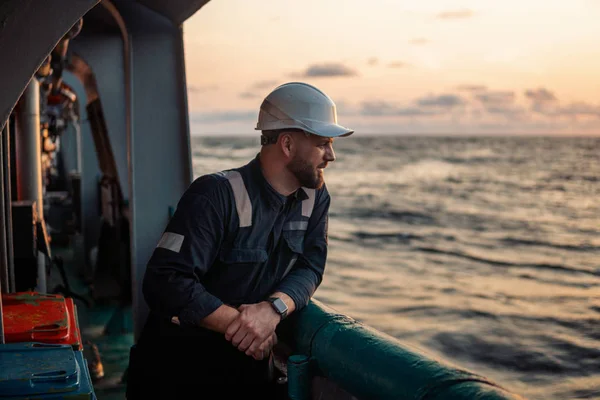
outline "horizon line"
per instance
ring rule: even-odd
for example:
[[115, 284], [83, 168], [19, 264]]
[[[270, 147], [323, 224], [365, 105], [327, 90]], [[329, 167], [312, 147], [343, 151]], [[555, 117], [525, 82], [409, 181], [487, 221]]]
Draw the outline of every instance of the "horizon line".
[[[583, 133], [574, 134], [568, 133], [525, 133], [521, 132], [511, 133], [458, 133], [454, 132], [436, 133], [432, 132], [428, 133], [389, 132], [371, 132], [369, 133], [359, 133], [358, 136], [437, 136], [470, 137], [504, 137], [509, 136], [546, 137], [560, 137], [583, 138], [600, 138], [600, 132], [591, 134]], [[214, 132], [194, 133], [190, 132], [190, 136], [197, 137], [232, 136], [253, 137], [260, 138], [260, 134], [250, 133], [226, 133]], [[356, 132], [351, 136], [356, 136]]]

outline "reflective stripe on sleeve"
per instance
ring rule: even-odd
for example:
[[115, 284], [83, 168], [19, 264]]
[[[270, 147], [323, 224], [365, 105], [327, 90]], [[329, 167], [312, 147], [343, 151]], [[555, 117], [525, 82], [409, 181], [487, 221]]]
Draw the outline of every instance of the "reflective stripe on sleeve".
[[179, 253], [184, 240], [184, 236], [182, 235], [170, 232], [165, 232], [158, 243], [157, 246], [174, 252]]
[[292, 258], [288, 264], [282, 278], [286, 276], [290, 271], [297, 260], [299, 255], [295, 254], [292, 257]]

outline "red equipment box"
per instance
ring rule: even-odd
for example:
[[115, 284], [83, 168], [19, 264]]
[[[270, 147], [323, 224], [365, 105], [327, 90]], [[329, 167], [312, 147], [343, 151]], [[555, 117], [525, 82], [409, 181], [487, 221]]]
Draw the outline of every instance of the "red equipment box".
[[69, 344], [76, 350], [82, 350], [81, 335], [77, 315], [77, 310], [72, 298], [66, 298], [62, 295], [33, 292], [2, 293], [3, 318], [6, 343], [29, 342], [38, 342], [56, 344]]

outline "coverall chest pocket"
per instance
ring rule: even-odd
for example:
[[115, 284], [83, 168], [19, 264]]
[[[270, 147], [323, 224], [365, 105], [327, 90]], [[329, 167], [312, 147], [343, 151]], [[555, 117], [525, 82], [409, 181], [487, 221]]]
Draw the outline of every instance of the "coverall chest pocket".
[[293, 253], [303, 254], [304, 248], [304, 238], [305, 230], [288, 230], [283, 232], [283, 236], [288, 246]]
[[230, 304], [241, 304], [248, 303], [248, 298], [256, 288], [257, 282], [260, 280], [261, 272], [265, 269], [257, 267], [268, 260], [268, 253], [263, 249], [229, 248], [223, 248], [219, 254], [219, 259], [221, 264], [215, 273], [220, 277], [221, 282], [227, 282], [222, 284], [219, 290], [224, 291], [219, 293], [226, 302]]

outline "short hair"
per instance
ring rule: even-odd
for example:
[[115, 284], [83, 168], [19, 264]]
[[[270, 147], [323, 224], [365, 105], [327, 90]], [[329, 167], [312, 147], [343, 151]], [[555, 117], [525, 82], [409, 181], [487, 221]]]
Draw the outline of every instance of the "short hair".
[[262, 132], [261, 139], [261, 145], [275, 144], [280, 134], [284, 132], [303, 132], [307, 137], [310, 136], [310, 133], [298, 128], [283, 128], [285, 129], [267, 130], [260, 131]]

